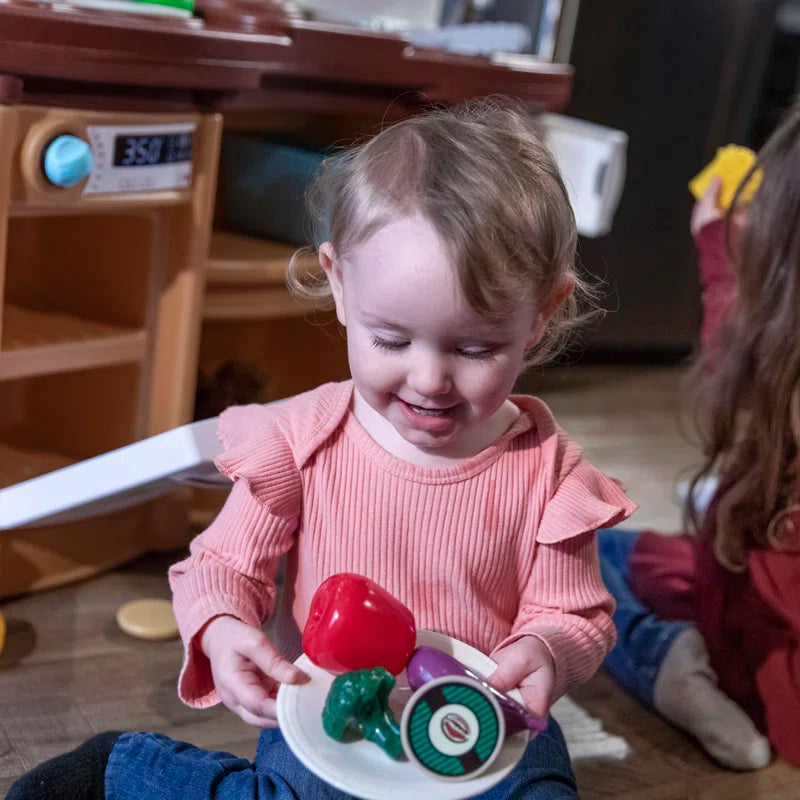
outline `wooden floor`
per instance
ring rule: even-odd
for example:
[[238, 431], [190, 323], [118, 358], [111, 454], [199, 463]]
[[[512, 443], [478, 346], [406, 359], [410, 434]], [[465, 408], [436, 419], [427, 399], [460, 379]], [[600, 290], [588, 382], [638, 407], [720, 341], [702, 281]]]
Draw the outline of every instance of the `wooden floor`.
[[[9, 601], [1, 605], [8, 622], [8, 640], [0, 659], [0, 797], [16, 777], [41, 760], [75, 746], [93, 733], [111, 729], [151, 729], [206, 747], [226, 749], [245, 756], [253, 755], [257, 732], [221, 707], [201, 712], [181, 706], [174, 691], [182, 654], [178, 642], [146, 643], [129, 638], [118, 629], [113, 616], [119, 604], [141, 596], [169, 596], [164, 571], [174, 556], [153, 556], [83, 583]], [[625, 483], [630, 495], [642, 506], [629, 524], [677, 530], [680, 515], [673, 499], [675, 481], [693, 460], [693, 452], [677, 432], [675, 409], [681, 371], [676, 368], [605, 368], [576, 366], [529, 377], [525, 386], [547, 400], [565, 428], [581, 442], [595, 464]], [[602, 673], [572, 694], [609, 732], [626, 737], [633, 753], [624, 761], [601, 760], [579, 761], [574, 765], [584, 800], [799, 800], [800, 772], [778, 761], [758, 773], [738, 774], [718, 769], [692, 741], [638, 705]]]

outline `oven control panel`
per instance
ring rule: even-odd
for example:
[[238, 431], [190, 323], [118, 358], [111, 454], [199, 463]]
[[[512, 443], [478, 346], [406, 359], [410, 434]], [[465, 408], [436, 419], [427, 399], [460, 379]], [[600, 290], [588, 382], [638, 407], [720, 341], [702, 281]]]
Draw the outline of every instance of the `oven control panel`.
[[24, 106], [19, 110], [15, 136], [19, 143], [19, 157], [12, 166], [11, 185], [11, 204], [20, 208], [99, 208], [106, 203], [116, 208], [188, 202], [203, 171], [199, 165], [213, 159], [218, 140], [206, 138], [207, 122], [222, 123], [218, 117], [187, 113], [164, 114], [140, 112], [115, 112]]
[[123, 126], [109, 125], [87, 125], [88, 144], [91, 150], [93, 163], [83, 190], [84, 194], [133, 192], [145, 192], [174, 189], [184, 189], [190, 186], [192, 177], [192, 156], [196, 125], [192, 122], [175, 124]]

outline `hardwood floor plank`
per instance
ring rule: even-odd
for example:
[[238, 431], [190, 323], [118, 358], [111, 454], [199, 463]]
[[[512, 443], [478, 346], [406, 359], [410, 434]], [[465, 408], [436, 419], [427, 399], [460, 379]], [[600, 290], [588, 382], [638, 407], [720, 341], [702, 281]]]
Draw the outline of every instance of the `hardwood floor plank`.
[[93, 731], [77, 703], [65, 692], [42, 692], [40, 696], [35, 696], [35, 689], [26, 695], [8, 698], [3, 705], [4, 720], [3, 726], [8, 736], [13, 742], [22, 762], [23, 771], [31, 768], [41, 761], [73, 748], [91, 736]]
[[25, 768], [16, 746], [2, 725], [2, 721], [0, 719], [0, 787], [3, 780], [11, 780], [23, 772]]
[[13, 603], [6, 614], [9, 630], [9, 649], [0, 656], [0, 665], [22, 659], [28, 664], [67, 659], [83, 659], [97, 655], [132, 653], [148, 643], [133, 639], [118, 628], [115, 619], [116, 609], [126, 601], [142, 597], [170, 597], [165, 574], [161, 574], [161, 565], [165, 571], [171, 557], [151, 562], [151, 574], [143, 574], [132, 566], [100, 576], [102, 583], [97, 585], [91, 580], [57, 590], [59, 601], [54, 603], [52, 591], [29, 595]]

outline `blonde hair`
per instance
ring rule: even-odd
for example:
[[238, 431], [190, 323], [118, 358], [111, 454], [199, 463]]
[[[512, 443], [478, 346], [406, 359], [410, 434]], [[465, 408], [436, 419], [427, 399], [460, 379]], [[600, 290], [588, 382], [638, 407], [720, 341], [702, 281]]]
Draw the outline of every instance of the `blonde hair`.
[[[392, 125], [365, 142], [325, 160], [309, 191], [309, 210], [317, 226], [318, 240], [327, 239], [339, 259], [395, 218], [420, 212], [452, 249], [461, 286], [470, 307], [489, 318], [502, 318], [528, 300], [545, 304], [565, 285], [573, 284], [575, 289], [555, 310], [542, 340], [528, 358], [527, 365], [546, 362], [562, 349], [569, 331], [594, 312], [593, 292], [575, 270], [577, 234], [574, 216], [560, 173], [532, 117], [510, 101], [492, 98], [448, 108], [437, 108]], [[330, 297], [330, 289], [324, 276], [300, 271], [295, 254], [289, 269], [288, 285], [299, 296], [320, 300]]]

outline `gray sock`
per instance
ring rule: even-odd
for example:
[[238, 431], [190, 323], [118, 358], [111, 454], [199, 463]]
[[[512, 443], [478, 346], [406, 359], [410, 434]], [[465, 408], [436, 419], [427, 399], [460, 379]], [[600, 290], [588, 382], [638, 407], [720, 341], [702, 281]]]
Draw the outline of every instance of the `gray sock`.
[[717, 677], [710, 665], [706, 643], [697, 629], [692, 627], [685, 630], [676, 637], [659, 670], [654, 689], [654, 705], [659, 712], [677, 727], [695, 737], [712, 757], [721, 764], [731, 769], [748, 770], [760, 769], [768, 764], [770, 759], [770, 747], [768, 741], [757, 730], [749, 716], [717, 686]]

